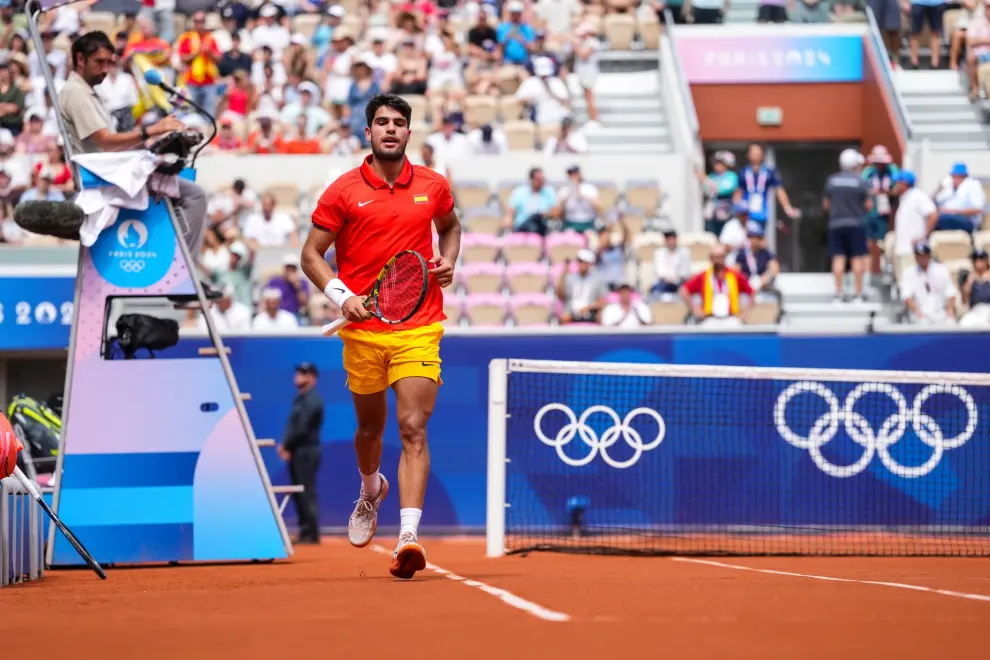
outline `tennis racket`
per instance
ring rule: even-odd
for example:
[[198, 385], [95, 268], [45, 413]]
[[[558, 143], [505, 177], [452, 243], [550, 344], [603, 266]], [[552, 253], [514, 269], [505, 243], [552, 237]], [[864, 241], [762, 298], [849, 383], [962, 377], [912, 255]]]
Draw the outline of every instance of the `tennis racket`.
[[58, 528], [90, 568], [103, 580], [107, 579], [106, 573], [100, 565], [90, 554], [70, 530], [52, 510], [34, 484], [22, 471], [19, 467], [15, 467], [14, 474], [29, 493], [35, 499], [45, 512], [55, 523]]
[[[388, 261], [379, 274], [364, 304], [366, 310], [383, 322], [392, 325], [406, 322], [419, 311], [426, 297], [428, 282], [428, 266], [424, 257], [417, 252], [409, 250], [401, 252]], [[331, 336], [351, 322], [345, 319], [339, 319], [323, 326], [323, 336]]]

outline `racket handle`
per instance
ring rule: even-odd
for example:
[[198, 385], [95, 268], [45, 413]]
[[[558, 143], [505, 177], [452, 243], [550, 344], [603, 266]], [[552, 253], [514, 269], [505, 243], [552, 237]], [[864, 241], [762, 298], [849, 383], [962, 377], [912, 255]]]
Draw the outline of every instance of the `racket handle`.
[[341, 318], [323, 326], [322, 331], [323, 336], [327, 337], [332, 336], [341, 328], [349, 324], [351, 322], [346, 319]]

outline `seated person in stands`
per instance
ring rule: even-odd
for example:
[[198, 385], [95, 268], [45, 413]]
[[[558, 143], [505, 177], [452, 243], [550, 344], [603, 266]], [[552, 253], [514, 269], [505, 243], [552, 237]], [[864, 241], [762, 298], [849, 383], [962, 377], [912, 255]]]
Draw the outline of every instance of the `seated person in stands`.
[[664, 231], [665, 244], [654, 251], [654, 266], [657, 279], [651, 290], [651, 294], [676, 293], [684, 281], [691, 276], [691, 263], [690, 252], [686, 247], [678, 245], [677, 232], [671, 228]]
[[573, 164], [567, 168], [568, 182], [558, 190], [558, 202], [561, 206], [564, 228], [582, 233], [592, 231], [595, 227], [602, 210], [598, 200], [599, 194], [596, 186], [583, 180], [579, 166]]
[[[229, 284], [222, 291], [222, 298], [215, 303], [209, 310], [216, 330], [222, 333], [227, 332], [242, 332], [251, 330], [252, 320], [251, 311], [248, 306], [235, 300], [235, 288]], [[204, 315], [194, 310], [189, 311], [196, 316], [196, 327], [205, 331], [207, 327]]]
[[972, 233], [979, 229], [982, 223], [983, 209], [986, 199], [983, 187], [979, 180], [969, 176], [968, 169], [964, 163], [955, 163], [952, 168], [949, 176], [944, 179], [934, 197], [940, 215], [935, 230], [961, 230]]
[[946, 266], [932, 260], [932, 250], [927, 241], [919, 241], [914, 248], [916, 264], [905, 269], [900, 279], [901, 295], [906, 305], [910, 322], [917, 324], [933, 325], [956, 324], [956, 312], [955, 307], [957, 291], [950, 272]]
[[277, 333], [291, 331], [299, 327], [298, 321], [295, 315], [281, 309], [281, 290], [272, 288], [265, 288], [262, 294], [262, 309], [254, 318], [252, 322], [252, 329], [256, 331]]
[[887, 257], [903, 258], [913, 254], [914, 246], [917, 242], [926, 238], [934, 229], [938, 221], [938, 210], [933, 200], [921, 188], [917, 187], [915, 174], [907, 170], [903, 170], [896, 175], [894, 193], [899, 197], [894, 222], [895, 241], [894, 254]]
[[44, 168], [37, 174], [35, 187], [27, 190], [20, 197], [20, 202], [29, 201], [51, 201], [55, 202], [64, 201], [65, 198], [63, 193], [53, 187], [54, 174], [50, 168]]
[[556, 194], [551, 186], [547, 185], [544, 172], [539, 168], [532, 168], [529, 173], [529, 183], [516, 187], [511, 194], [508, 202], [503, 221], [503, 229], [519, 232], [530, 232], [545, 235], [548, 230], [548, 221], [557, 210], [558, 203]]
[[623, 328], [632, 328], [653, 325], [653, 317], [650, 308], [641, 300], [635, 296], [635, 291], [629, 283], [621, 281], [616, 288], [619, 298], [616, 302], [608, 303], [602, 311], [601, 322], [603, 326]]
[[705, 230], [718, 236], [726, 224], [732, 217], [733, 207], [733, 198], [739, 188], [739, 178], [734, 169], [736, 162], [735, 156], [729, 151], [721, 150], [714, 154], [711, 174], [707, 174], [699, 167], [696, 173], [703, 183], [706, 202], [704, 211], [705, 221]]
[[712, 250], [710, 255], [711, 265], [707, 270], [693, 276], [681, 286], [679, 293], [700, 325], [735, 326], [741, 325], [751, 306], [754, 293], [747, 279], [736, 271], [726, 266], [726, 248], [719, 243]]
[[727, 259], [727, 264], [730, 268], [734, 268], [746, 278], [755, 292], [768, 291], [780, 270], [779, 264], [775, 255], [767, 246], [763, 226], [758, 223], [752, 222], [747, 225], [747, 239], [739, 249], [731, 253]]
[[626, 279], [626, 250], [629, 239], [629, 232], [628, 227], [621, 212], [617, 207], [606, 212], [604, 219], [599, 228], [597, 251], [597, 260], [598, 270], [611, 291]]
[[589, 249], [582, 249], [577, 253], [578, 272], [570, 273], [570, 260], [565, 260], [565, 267], [556, 284], [556, 295], [565, 308], [559, 320], [562, 324], [575, 323], [597, 323], [600, 312], [604, 305], [604, 299], [608, 292], [605, 281], [595, 268], [596, 258], [595, 253]]
[[977, 248], [972, 254], [973, 269], [969, 274], [962, 288], [962, 302], [969, 307], [969, 311], [960, 319], [960, 326], [968, 328], [990, 328], [990, 259], [986, 250]]
[[283, 261], [283, 273], [270, 279], [265, 287], [277, 289], [281, 292], [281, 308], [297, 316], [306, 311], [310, 292], [309, 282], [301, 276], [299, 255], [293, 252], [286, 255]]
[[561, 120], [559, 135], [551, 136], [544, 142], [543, 151], [543, 155], [551, 155], [561, 153], [585, 153], [589, 150], [586, 138], [579, 132], [573, 129], [573, 119], [566, 117]]

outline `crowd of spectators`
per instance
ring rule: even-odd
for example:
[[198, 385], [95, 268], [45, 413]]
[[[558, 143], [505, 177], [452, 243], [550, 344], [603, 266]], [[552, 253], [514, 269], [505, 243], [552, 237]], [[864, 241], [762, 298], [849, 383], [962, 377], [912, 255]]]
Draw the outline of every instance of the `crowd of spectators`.
[[[577, 154], [587, 151], [586, 135], [598, 127], [594, 88], [605, 18], [637, 12], [636, 4], [550, 0], [533, 3], [423, 2], [219, 2], [213, 12], [198, 11], [186, 16], [155, 7], [116, 16], [90, 11], [84, 2], [46, 14], [42, 23], [44, 57], [32, 50], [16, 5], [0, 4], [0, 149], [0, 204], [6, 205], [4, 218], [19, 199], [61, 199], [74, 192], [40, 67], [50, 67], [58, 91], [68, 70], [66, 53], [72, 36], [89, 29], [104, 29], [117, 45], [117, 58], [98, 92], [121, 129], [153, 116], [169, 99], [143, 83], [140, 72], [153, 66], [219, 119], [219, 135], [206, 153], [352, 155], [365, 150], [363, 108], [376, 93], [390, 91], [404, 95], [415, 109], [411, 157], [450, 178], [467, 230], [457, 283], [446, 296], [450, 324], [598, 324], [623, 327], [691, 322], [719, 325], [776, 322], [781, 310], [774, 284], [781, 268], [764, 237], [772, 205], [793, 219], [800, 215], [760, 147], [752, 144], [741, 167], [730, 152], [716, 152], [708, 169], [697, 172], [705, 191], [705, 232], [677, 235], [656, 181], [629, 181], [621, 191], [613, 182], [586, 181], [577, 165], [568, 169], [565, 182], [549, 182], [540, 167], [531, 169], [527, 181], [492, 189], [451, 172], [448, 162], [518, 149]], [[224, 296], [211, 310], [221, 329], [276, 331], [326, 323], [340, 314], [323, 296], [310, 290], [295, 256], [308, 228], [307, 216], [321, 190], [280, 183], [255, 191], [239, 180], [212, 195], [200, 269]], [[982, 185], [959, 164], [933, 200], [915, 187], [911, 172], [898, 172], [885, 148], [877, 147], [855, 167], [871, 201], [865, 214], [866, 253], [850, 254], [854, 272], [880, 272], [883, 264], [907, 274], [906, 258], [925, 260], [918, 245], [927, 245], [937, 272], [953, 231], [980, 229], [985, 201]], [[985, 304], [987, 272], [976, 237], [971, 269], [962, 269], [958, 258], [948, 265], [958, 290], [939, 308]], [[717, 22], [726, 7], [693, 2], [688, 12], [675, 3], [652, 2], [638, 7], [654, 17], [669, 9], [676, 21]], [[910, 320], [936, 319], [910, 274], [900, 278]], [[26, 236], [8, 219], [0, 232], [5, 242], [49, 240]], [[782, 15], [763, 2], [758, 19], [775, 23]], [[572, 100], [583, 96], [584, 115], [576, 116]], [[204, 324], [192, 311], [186, 324]], [[895, 211], [897, 233], [888, 232]]]

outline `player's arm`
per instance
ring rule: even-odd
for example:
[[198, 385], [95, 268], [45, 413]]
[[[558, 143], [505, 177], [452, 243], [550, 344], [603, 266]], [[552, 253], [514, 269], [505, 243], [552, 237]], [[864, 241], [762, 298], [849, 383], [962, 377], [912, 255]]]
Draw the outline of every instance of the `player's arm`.
[[443, 288], [453, 283], [454, 266], [459, 255], [461, 239], [461, 225], [455, 211], [454, 202], [448, 183], [443, 180], [436, 209], [442, 214], [435, 217], [434, 222], [438, 234], [440, 256], [430, 260], [434, 267], [431, 272]]
[[354, 293], [339, 279], [335, 277], [330, 265], [326, 262], [325, 255], [333, 244], [336, 234], [344, 224], [346, 211], [345, 205], [338, 192], [332, 188], [327, 190], [319, 201], [313, 213], [313, 226], [303, 246], [300, 259], [302, 270], [313, 285], [323, 291], [327, 298], [340, 308], [344, 317], [351, 322], [358, 322], [370, 319], [371, 315], [364, 306], [366, 296], [359, 296]]

